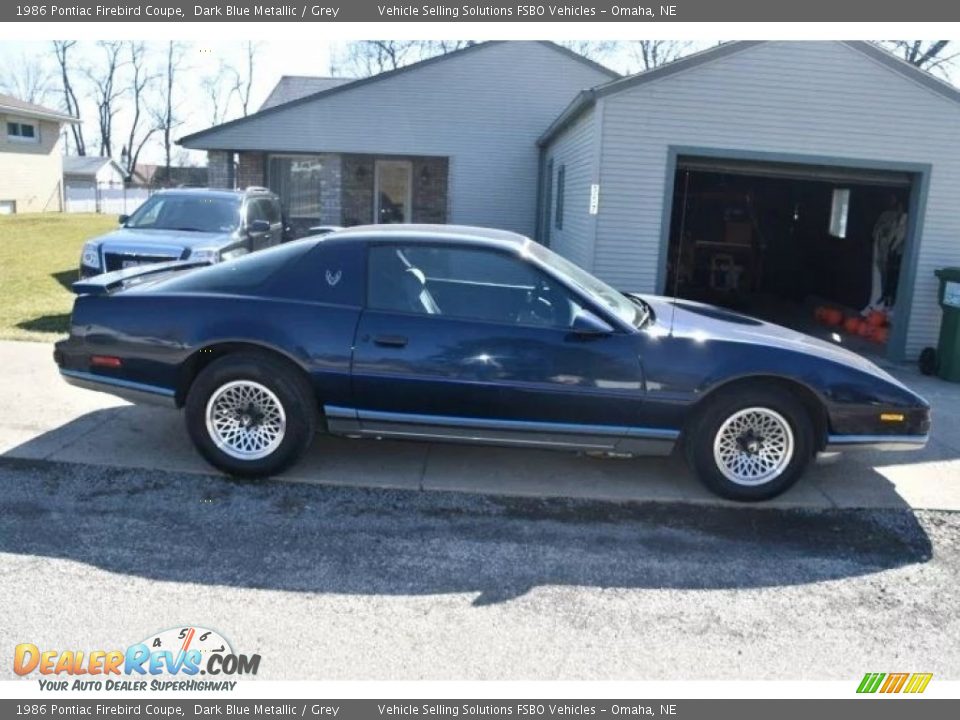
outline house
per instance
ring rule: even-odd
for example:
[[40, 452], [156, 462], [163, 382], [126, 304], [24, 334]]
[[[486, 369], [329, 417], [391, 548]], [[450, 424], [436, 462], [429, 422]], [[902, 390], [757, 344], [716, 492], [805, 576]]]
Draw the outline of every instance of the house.
[[182, 139], [184, 146], [208, 151], [213, 185], [267, 185], [279, 193], [289, 214], [302, 225], [383, 222], [449, 222], [499, 227], [531, 235], [620, 289], [708, 301], [807, 330], [818, 302], [854, 312], [882, 300], [891, 310], [875, 326], [857, 325], [874, 340], [843, 336], [843, 342], [881, 348], [892, 359], [915, 358], [924, 346], [935, 345], [940, 321], [934, 268], [960, 263], [960, 91], [867, 42], [773, 42], [727, 43], [651, 71], [621, 78], [548, 42], [487, 42], [385, 74], [320, 90]]
[[8, 95], [0, 94], [0, 214], [53, 211], [63, 210], [63, 193], [60, 133], [64, 125], [79, 122], [77, 118], [56, 110], [23, 101]]
[[176, 187], [206, 187], [208, 183], [208, 172], [206, 167], [182, 166], [176, 166], [172, 165], [169, 169], [163, 165], [143, 163], [137, 163], [128, 183], [135, 187], [152, 189]]
[[63, 157], [63, 180], [65, 200], [64, 208], [66, 212], [126, 212], [126, 207], [124, 203], [126, 175], [124, 169], [116, 162], [110, 158], [97, 156], [72, 156], [68, 155]]
[[126, 179], [124, 169], [111, 158], [95, 156], [75, 156], [67, 155], [62, 158], [64, 184], [65, 188], [76, 187], [122, 187]]
[[320, 224], [347, 225], [375, 222], [448, 222], [505, 227], [529, 234], [535, 233], [538, 172], [537, 138], [579, 90], [608, 81], [618, 75], [550, 42], [499, 42], [479, 44], [390, 72], [320, 90], [181, 139], [183, 147], [207, 150], [211, 186], [268, 186], [279, 194], [292, 225], [302, 228]]

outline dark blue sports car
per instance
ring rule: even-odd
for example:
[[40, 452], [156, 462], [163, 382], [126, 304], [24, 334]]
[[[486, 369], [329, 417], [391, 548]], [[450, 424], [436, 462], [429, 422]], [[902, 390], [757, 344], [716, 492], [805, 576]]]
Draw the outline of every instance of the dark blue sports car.
[[744, 501], [773, 497], [794, 483], [817, 451], [855, 446], [923, 447], [929, 428], [929, 406], [923, 399], [869, 361], [844, 349], [778, 326], [699, 303], [620, 293], [546, 248], [517, 234], [466, 227], [401, 225], [360, 227], [299, 241], [202, 269], [184, 261], [122, 270], [77, 283], [70, 338], [56, 345], [55, 359], [70, 384], [185, 410], [188, 431], [201, 454], [217, 468], [234, 475], [265, 476], [285, 470], [304, 453], [318, 427], [338, 435], [439, 440], [626, 454], [666, 454], [681, 446], [698, 477], [715, 493]]

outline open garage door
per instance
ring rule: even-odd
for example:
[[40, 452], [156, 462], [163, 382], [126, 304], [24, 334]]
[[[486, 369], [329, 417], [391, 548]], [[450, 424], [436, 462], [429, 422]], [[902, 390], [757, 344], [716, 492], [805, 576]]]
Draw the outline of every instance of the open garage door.
[[[845, 344], [872, 353], [884, 353], [896, 311], [902, 257], [909, 243], [907, 213], [915, 178], [911, 173], [825, 165], [689, 156], [677, 158], [666, 273], [666, 293], [724, 306], [813, 334], [842, 335]], [[832, 320], [841, 317], [844, 324], [829, 327], [820, 321], [826, 307]]]

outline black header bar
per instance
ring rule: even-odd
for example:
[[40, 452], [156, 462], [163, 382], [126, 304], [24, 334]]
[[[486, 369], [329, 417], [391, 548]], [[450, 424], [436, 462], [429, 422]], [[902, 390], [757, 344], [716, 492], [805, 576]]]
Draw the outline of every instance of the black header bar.
[[768, 0], [667, 0], [663, 3], [594, 0], [540, 3], [497, 0], [408, 2], [383, 0], [313, 0], [309, 2], [238, 0], [154, 0], [145, 3], [138, 0], [59, 1], [29, 0], [23, 3], [5, 2], [0, 7], [0, 22], [131, 22], [345, 22], [534, 22], [579, 23], [587, 21], [621, 23], [708, 22], [950, 22], [960, 20], [960, 3], [935, 0], [806, 0], [799, 2], [779, 2]]

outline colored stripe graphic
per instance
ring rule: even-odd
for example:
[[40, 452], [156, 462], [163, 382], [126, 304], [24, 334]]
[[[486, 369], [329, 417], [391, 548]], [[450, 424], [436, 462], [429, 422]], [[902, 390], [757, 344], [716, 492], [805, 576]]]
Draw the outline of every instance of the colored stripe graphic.
[[879, 692], [883, 694], [890, 694], [905, 693], [916, 694], [923, 693], [932, 678], [932, 673], [866, 673], [860, 683], [856, 692], [860, 694], [870, 694]]
[[885, 676], [885, 673], [866, 673], [857, 690], [857, 693], [872, 693], [876, 692]]
[[909, 677], [909, 673], [890, 673], [887, 677], [880, 690], [881, 693], [899, 693]]
[[904, 691], [906, 693], [923, 693], [932, 678], [932, 673], [914, 673], [911, 678]]

